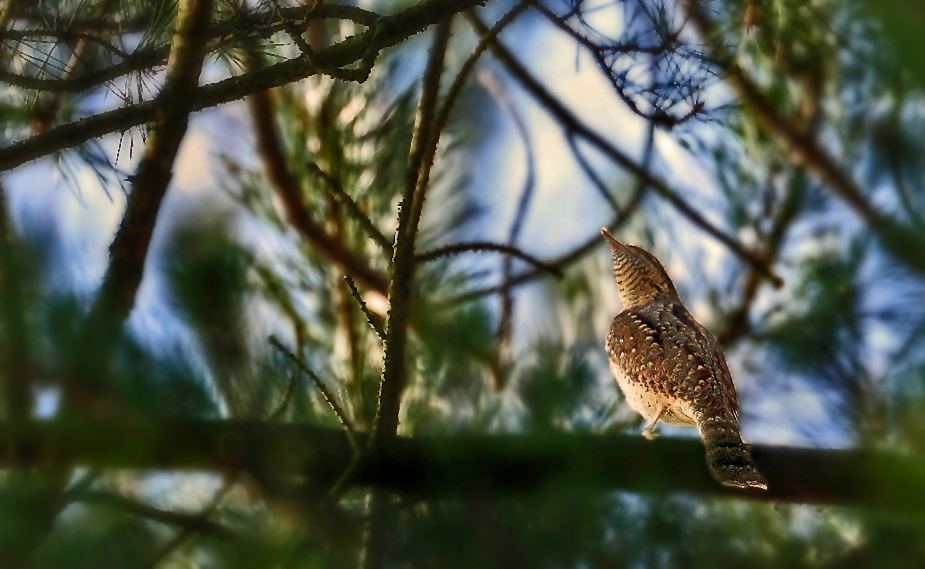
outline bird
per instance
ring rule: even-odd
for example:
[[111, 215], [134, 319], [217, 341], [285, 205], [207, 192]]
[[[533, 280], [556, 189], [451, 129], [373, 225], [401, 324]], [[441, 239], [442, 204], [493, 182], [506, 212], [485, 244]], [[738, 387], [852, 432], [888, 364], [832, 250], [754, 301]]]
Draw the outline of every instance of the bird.
[[738, 424], [738, 403], [734, 384], [721, 348], [714, 336], [692, 316], [682, 303], [670, 277], [656, 257], [644, 249], [618, 242], [605, 227], [602, 231], [612, 250], [615, 275], [625, 309], [613, 319], [606, 338], [606, 346], [613, 374], [630, 407], [649, 421], [642, 434], [650, 440], [656, 436], [654, 430], [659, 421], [672, 425], [698, 427], [705, 447], [707, 465], [713, 477], [724, 486], [767, 490], [767, 484], [752, 460], [749, 449], [740, 436]]

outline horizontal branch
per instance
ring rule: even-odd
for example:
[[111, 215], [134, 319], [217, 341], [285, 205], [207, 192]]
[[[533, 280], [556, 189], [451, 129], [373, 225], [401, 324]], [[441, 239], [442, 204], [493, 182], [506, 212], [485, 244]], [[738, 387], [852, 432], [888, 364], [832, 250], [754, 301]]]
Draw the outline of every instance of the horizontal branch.
[[[228, 38], [238, 39], [242, 34], [256, 31], [265, 37], [272, 35], [278, 26], [302, 20], [335, 18], [349, 20], [368, 26], [375, 24], [381, 18], [377, 14], [356, 7], [337, 5], [295, 7], [265, 12], [237, 14], [232, 19], [214, 23], [207, 37], [211, 43], [209, 52], [223, 46], [227, 47]], [[79, 93], [112, 81], [119, 77], [166, 63], [170, 48], [170, 42], [123, 55], [125, 60], [105, 68], [70, 78], [56, 78], [48, 79], [32, 76], [22, 75], [0, 68], [0, 82], [26, 89], [53, 92], [68, 92]], [[75, 32], [70, 29], [54, 30], [8, 30], [0, 33], [0, 39], [22, 40], [39, 42], [44, 38], [50, 38], [63, 43], [85, 38], [98, 44], [110, 51], [121, 51], [93, 34]]]
[[[486, 0], [425, 0], [397, 14], [381, 18], [366, 32], [348, 38], [309, 57], [305, 55], [198, 88], [190, 98], [189, 109], [194, 112], [237, 100], [257, 92], [295, 82], [313, 75], [328, 73], [342, 75], [351, 71], [343, 68], [366, 59], [384, 49], [398, 44], [448, 16], [482, 3]], [[67, 148], [79, 145], [93, 138], [116, 132], [122, 132], [154, 119], [155, 105], [150, 100], [95, 115], [48, 130], [0, 150], [0, 171], [6, 171], [28, 162]], [[357, 70], [358, 79], [363, 74]]]
[[[888, 453], [860, 450], [835, 450], [752, 445], [752, 456], [769, 484], [768, 492], [748, 492], [721, 486], [712, 479], [706, 467], [703, 447], [697, 439], [663, 437], [653, 442], [634, 436], [557, 433], [550, 435], [500, 435], [410, 438], [397, 437], [384, 442], [377, 453], [365, 453], [349, 481], [349, 485], [382, 488], [398, 493], [428, 497], [462, 496], [471, 491], [511, 494], [575, 487], [650, 493], [681, 492], [798, 503], [878, 506], [910, 511], [925, 509], [925, 495], [920, 491], [925, 477], [925, 462]], [[113, 425], [50, 422], [31, 425], [23, 439], [28, 456], [37, 464], [59, 460], [100, 468], [148, 470], [196, 470], [310, 476], [321, 482], [334, 483], [350, 464], [354, 455], [343, 429], [305, 425], [234, 421], [188, 420], [156, 423], [151, 421]], [[0, 467], [10, 467], [13, 460], [9, 424], [0, 422]], [[366, 445], [367, 434], [357, 433], [359, 445]]]
[[461, 243], [440, 247], [424, 253], [416, 255], [415, 259], [419, 263], [432, 261], [441, 257], [453, 255], [465, 252], [476, 252], [485, 251], [498, 252], [519, 258], [533, 265], [539, 270], [547, 272], [561, 278], [563, 274], [558, 267], [543, 262], [515, 247], [507, 245], [489, 242], [473, 242], [471, 243]]

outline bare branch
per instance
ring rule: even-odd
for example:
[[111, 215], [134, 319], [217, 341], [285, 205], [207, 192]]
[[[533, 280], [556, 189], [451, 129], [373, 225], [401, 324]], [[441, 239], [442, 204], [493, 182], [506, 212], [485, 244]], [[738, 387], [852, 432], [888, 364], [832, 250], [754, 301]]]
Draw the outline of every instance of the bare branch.
[[[777, 286], [782, 286], [782, 280], [760, 259], [732, 238], [713, 226], [694, 210], [673, 190], [662, 181], [655, 178], [641, 166], [582, 123], [560, 102], [527, 71], [499, 41], [495, 40], [489, 45], [492, 52], [511, 74], [531, 94], [560, 122], [567, 132], [574, 132], [599, 149], [612, 160], [643, 180], [696, 224], [719, 240], [742, 259], [752, 264]], [[487, 26], [472, 12], [467, 10], [466, 17], [479, 34], [483, 36], [488, 32]]]

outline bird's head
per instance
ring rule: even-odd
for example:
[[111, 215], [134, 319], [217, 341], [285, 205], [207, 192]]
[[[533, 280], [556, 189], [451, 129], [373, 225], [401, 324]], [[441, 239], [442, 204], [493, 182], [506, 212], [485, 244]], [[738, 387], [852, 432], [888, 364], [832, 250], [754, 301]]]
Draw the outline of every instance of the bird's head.
[[678, 301], [678, 294], [669, 276], [657, 258], [647, 251], [632, 245], [624, 245], [618, 241], [604, 228], [602, 232], [611, 247], [613, 256], [615, 275], [625, 310], [632, 307], [646, 305], [656, 301]]

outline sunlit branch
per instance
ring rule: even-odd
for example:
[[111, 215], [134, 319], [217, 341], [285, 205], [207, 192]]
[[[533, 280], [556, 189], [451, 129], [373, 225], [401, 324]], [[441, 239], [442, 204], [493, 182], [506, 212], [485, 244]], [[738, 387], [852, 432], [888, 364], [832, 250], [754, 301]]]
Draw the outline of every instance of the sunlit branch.
[[424, 74], [422, 92], [416, 126], [413, 135], [403, 198], [399, 207], [399, 219], [396, 235], [393, 261], [390, 273], [389, 309], [385, 331], [385, 352], [374, 434], [384, 439], [394, 437], [397, 431], [401, 397], [405, 383], [406, 345], [412, 293], [413, 275], [416, 262], [414, 251], [419, 223], [437, 144], [434, 121], [444, 58], [450, 35], [451, 21], [448, 17], [436, 26], [434, 40]]
[[[451, 30], [452, 18], [448, 16], [435, 27], [433, 41], [423, 76], [421, 95], [408, 160], [404, 190], [399, 210], [389, 288], [389, 307], [385, 332], [383, 365], [373, 433], [368, 449], [373, 453], [397, 436], [402, 395], [407, 381], [407, 339], [412, 303], [414, 274], [416, 265], [415, 246], [422, 211], [439, 137], [434, 127], [440, 83]], [[379, 569], [383, 567], [388, 533], [395, 524], [390, 515], [390, 497], [383, 492], [373, 492], [370, 503], [370, 525], [367, 533], [363, 565], [365, 569]]]

